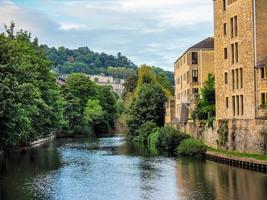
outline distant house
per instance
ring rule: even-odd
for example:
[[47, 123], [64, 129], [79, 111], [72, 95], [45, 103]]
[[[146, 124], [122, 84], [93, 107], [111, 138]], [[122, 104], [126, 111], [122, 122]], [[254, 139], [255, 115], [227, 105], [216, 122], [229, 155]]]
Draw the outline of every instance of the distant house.
[[60, 77], [59, 75], [56, 81], [57, 84], [61, 86], [65, 84], [66, 78], [66, 76], [62, 75]]
[[98, 75], [89, 75], [91, 81], [92, 81], [99, 85], [104, 86], [111, 86], [116, 93], [120, 96], [122, 96], [124, 88], [123, 83], [124, 85], [125, 80], [123, 79], [113, 78], [112, 76]]

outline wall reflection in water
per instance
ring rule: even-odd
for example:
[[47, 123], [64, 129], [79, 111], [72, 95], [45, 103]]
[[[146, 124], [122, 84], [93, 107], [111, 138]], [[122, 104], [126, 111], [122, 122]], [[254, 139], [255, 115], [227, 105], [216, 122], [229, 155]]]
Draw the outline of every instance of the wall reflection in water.
[[203, 161], [183, 159], [178, 159], [177, 163], [176, 174], [176, 179], [178, 190], [178, 194], [182, 199], [199, 200], [213, 199], [220, 200], [252, 200], [267, 199], [267, 174], [263, 174], [221, 164], [210, 161]]

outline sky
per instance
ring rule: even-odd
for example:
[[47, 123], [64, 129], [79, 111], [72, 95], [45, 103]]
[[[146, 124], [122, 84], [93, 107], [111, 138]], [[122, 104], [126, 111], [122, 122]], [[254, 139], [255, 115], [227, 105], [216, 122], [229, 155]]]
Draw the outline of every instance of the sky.
[[138, 65], [144, 64], [157, 66], [167, 70], [173, 71], [173, 64], [178, 57], [191, 46], [205, 38], [213, 35], [213, 0], [0, 0], [0, 31], [3, 32], [3, 23], [8, 24], [13, 20], [19, 29], [29, 30], [34, 37], [38, 37], [40, 43], [55, 47], [64, 46], [68, 48], [76, 48], [82, 46], [88, 46], [91, 50], [116, 55], [120, 52]]

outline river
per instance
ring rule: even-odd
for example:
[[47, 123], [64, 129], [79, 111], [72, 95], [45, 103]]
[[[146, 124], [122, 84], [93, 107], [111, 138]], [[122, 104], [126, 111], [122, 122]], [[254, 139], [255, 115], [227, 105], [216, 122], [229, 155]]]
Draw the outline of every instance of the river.
[[130, 143], [122, 136], [93, 139], [60, 139], [51, 142], [22, 154], [14, 155], [10, 156], [8, 160], [0, 160], [0, 199], [3, 200], [211, 200], [215, 199], [220, 200], [267, 200], [267, 174], [246, 170], [221, 164], [210, 161], [197, 159], [175, 158], [158, 153], [156, 149], [149, 149], [143, 145]]

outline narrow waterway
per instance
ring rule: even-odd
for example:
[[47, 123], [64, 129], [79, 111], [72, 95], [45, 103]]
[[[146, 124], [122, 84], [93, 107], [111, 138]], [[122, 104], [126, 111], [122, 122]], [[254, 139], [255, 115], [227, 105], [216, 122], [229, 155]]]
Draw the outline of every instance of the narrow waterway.
[[57, 140], [23, 154], [17, 155], [13, 155], [6, 161], [0, 160], [0, 200], [125, 200], [198, 200], [211, 200], [215, 199], [222, 200], [267, 200], [267, 174], [263, 174], [208, 161], [193, 159], [178, 158], [178, 159], [158, 154], [157, 149], [149, 149], [141, 145], [133, 144], [129, 142], [122, 136], [93, 139], [65, 139]]

